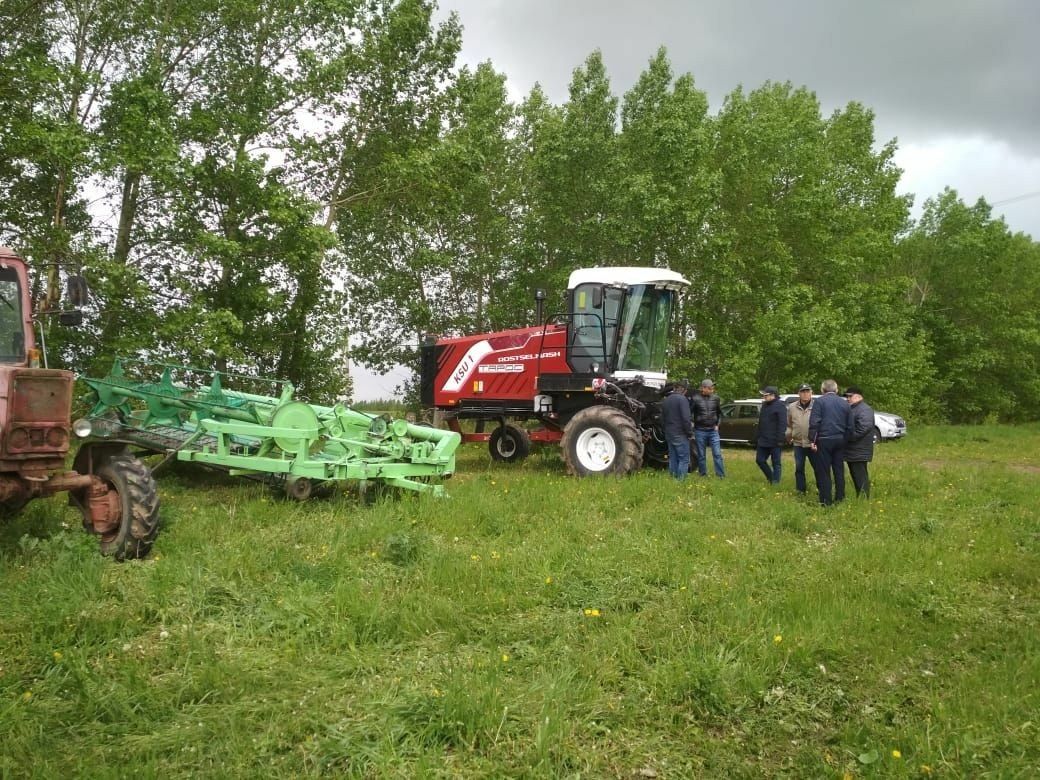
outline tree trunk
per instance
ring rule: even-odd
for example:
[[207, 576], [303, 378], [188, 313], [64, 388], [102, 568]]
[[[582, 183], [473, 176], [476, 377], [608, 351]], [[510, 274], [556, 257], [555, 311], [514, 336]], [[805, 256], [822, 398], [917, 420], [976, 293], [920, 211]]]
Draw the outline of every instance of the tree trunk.
[[136, 171], [128, 171], [124, 174], [122, 196], [113, 260], [123, 265], [127, 264], [131, 245], [131, 232], [134, 224], [140, 191], [141, 173]]

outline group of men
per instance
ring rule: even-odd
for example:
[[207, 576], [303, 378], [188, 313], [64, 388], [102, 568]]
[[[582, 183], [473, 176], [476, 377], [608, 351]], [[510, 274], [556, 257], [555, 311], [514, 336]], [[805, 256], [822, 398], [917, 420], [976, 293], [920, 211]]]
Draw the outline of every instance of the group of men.
[[[867, 465], [873, 458], [875, 420], [873, 409], [866, 403], [859, 387], [852, 385], [839, 397], [837, 382], [828, 378], [821, 384], [821, 394], [814, 399], [810, 384], [802, 384], [798, 389], [798, 398], [789, 404], [782, 400], [776, 386], [766, 386], [760, 391], [763, 399], [757, 431], [756, 462], [769, 484], [779, 484], [782, 471], [782, 446], [793, 445], [796, 490], [803, 495], [807, 492], [805, 464], [809, 463], [814, 475], [820, 504], [826, 507], [845, 499], [845, 468], [846, 463], [858, 496], [869, 497], [870, 483]], [[700, 476], [707, 476], [706, 452], [710, 445], [715, 475], [721, 478], [725, 476], [719, 431], [721, 403], [712, 380], [704, 379], [698, 393], [688, 394], [688, 382], [677, 380], [662, 404], [663, 429], [668, 445], [670, 474], [678, 480], [683, 480], [690, 469], [690, 442], [696, 446], [696, 463]]]

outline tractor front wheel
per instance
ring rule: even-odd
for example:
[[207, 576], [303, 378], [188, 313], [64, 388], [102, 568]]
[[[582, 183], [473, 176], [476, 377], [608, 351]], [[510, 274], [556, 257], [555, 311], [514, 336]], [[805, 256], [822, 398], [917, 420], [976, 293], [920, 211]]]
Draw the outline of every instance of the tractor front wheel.
[[639, 470], [643, 459], [643, 444], [641, 434], [634, 420], [616, 408], [605, 406], [593, 406], [580, 411], [567, 423], [561, 443], [564, 459], [570, 472], [578, 476], [601, 475], [626, 475]]
[[491, 434], [489, 440], [489, 452], [493, 460], [503, 462], [513, 462], [523, 460], [529, 455], [531, 447], [530, 436], [526, 430], [515, 425], [506, 424], [498, 426]]
[[148, 553], [158, 533], [159, 527], [158, 497], [156, 485], [149, 469], [137, 458], [128, 454], [118, 454], [108, 458], [97, 467], [96, 474], [117, 496], [118, 519], [110, 529], [99, 532], [101, 552], [118, 560], [141, 558]]

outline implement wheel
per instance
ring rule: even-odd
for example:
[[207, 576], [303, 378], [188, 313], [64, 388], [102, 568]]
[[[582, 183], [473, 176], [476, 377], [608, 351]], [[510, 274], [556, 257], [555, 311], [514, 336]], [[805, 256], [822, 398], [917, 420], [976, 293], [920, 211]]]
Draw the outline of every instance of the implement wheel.
[[526, 430], [511, 424], [506, 424], [498, 427], [491, 433], [489, 440], [489, 451], [492, 459], [501, 462], [513, 462], [523, 460], [529, 455], [531, 447], [530, 436]]
[[111, 528], [98, 532], [102, 554], [111, 556], [118, 560], [141, 558], [148, 553], [159, 531], [158, 495], [156, 485], [148, 468], [137, 458], [128, 454], [118, 454], [109, 458], [97, 467], [96, 474], [117, 495], [118, 518]]
[[288, 496], [297, 501], [306, 501], [314, 494], [314, 483], [309, 479], [305, 477], [296, 477], [288, 480], [285, 485], [285, 489]]
[[640, 468], [643, 458], [643, 444], [640, 432], [633, 419], [619, 410], [609, 406], [594, 406], [579, 411], [566, 425], [561, 443], [564, 459], [569, 471], [576, 476], [603, 475], [609, 474], [620, 475], [631, 474]]

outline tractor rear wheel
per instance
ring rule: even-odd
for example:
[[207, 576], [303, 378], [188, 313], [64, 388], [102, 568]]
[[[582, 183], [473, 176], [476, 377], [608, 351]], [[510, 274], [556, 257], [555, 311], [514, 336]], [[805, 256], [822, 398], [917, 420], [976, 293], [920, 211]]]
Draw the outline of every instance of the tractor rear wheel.
[[117, 493], [120, 515], [117, 525], [110, 531], [99, 534], [101, 552], [118, 560], [124, 560], [144, 557], [150, 549], [158, 533], [159, 527], [158, 498], [156, 485], [148, 468], [137, 458], [128, 454], [118, 454], [106, 459], [96, 470], [96, 475]]
[[493, 460], [504, 462], [513, 462], [523, 460], [529, 455], [531, 447], [530, 436], [526, 430], [515, 425], [506, 424], [498, 426], [491, 434], [489, 440], [489, 452]]
[[616, 408], [605, 406], [593, 406], [580, 411], [567, 423], [561, 443], [564, 459], [569, 471], [576, 476], [603, 475], [626, 475], [639, 470], [643, 459], [643, 444], [641, 434], [634, 420]]

